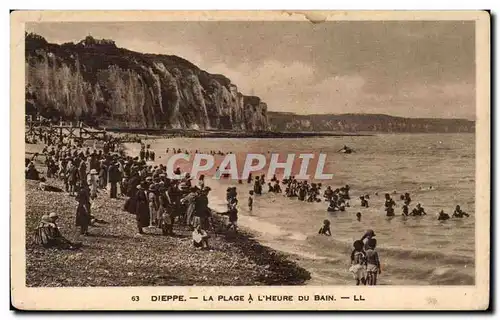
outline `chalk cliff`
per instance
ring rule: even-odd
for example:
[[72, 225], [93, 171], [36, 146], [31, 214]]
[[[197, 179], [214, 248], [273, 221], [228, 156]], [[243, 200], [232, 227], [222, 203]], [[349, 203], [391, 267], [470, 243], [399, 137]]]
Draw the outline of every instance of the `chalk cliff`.
[[209, 129], [249, 131], [268, 131], [267, 106], [260, 98], [241, 94], [236, 85], [222, 75], [210, 74], [184, 59], [171, 55], [144, 54], [117, 47], [112, 40], [97, 40], [89, 36], [79, 43], [51, 44], [39, 35], [26, 34], [26, 113], [38, 112], [45, 117], [81, 120], [89, 124], [122, 127]]

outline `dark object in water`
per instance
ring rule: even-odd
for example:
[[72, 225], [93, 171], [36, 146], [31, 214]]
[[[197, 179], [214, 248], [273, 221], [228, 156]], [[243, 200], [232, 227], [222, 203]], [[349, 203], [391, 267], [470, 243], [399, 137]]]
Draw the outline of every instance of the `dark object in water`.
[[450, 219], [450, 216], [447, 214], [443, 212], [440, 212], [438, 218], [438, 220], [446, 220]]

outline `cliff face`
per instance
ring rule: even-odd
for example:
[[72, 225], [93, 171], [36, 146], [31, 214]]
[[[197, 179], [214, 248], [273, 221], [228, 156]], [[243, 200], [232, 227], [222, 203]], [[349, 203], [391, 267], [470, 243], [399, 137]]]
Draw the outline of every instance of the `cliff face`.
[[330, 114], [308, 115], [299, 115], [291, 113], [268, 112], [268, 116], [271, 130], [281, 132], [285, 131], [292, 132], [307, 132], [333, 131], [346, 132], [390, 132], [413, 133], [423, 133], [427, 132], [442, 133], [471, 132], [475, 131], [475, 122], [463, 119], [437, 119], [409, 118], [397, 117], [379, 114], [342, 114], [336, 115]]
[[90, 124], [99, 124], [121, 127], [212, 129], [252, 131], [268, 130], [267, 107], [258, 97], [244, 96], [225, 76], [209, 74], [186, 60], [175, 56], [146, 54], [139, 53], [116, 47], [112, 41], [93, 39], [89, 37], [77, 44], [70, 43], [61, 45], [47, 43], [44, 38], [29, 33], [26, 37], [26, 113], [37, 112], [46, 117], [82, 120]]

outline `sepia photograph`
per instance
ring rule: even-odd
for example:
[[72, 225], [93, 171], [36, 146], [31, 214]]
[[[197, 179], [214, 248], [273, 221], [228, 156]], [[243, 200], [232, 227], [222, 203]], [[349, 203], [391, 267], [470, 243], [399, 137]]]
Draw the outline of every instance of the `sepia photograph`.
[[[140, 13], [54, 13], [22, 12], [12, 18], [14, 51], [12, 76], [13, 104], [19, 126], [12, 124], [12, 158], [24, 155], [24, 180], [19, 167], [12, 167], [12, 191], [19, 206], [12, 206], [12, 277], [20, 277], [10, 288], [15, 297], [15, 284], [48, 300], [51, 294], [65, 295], [64, 290], [130, 290], [124, 301], [110, 297], [110, 306], [122, 303], [128, 308], [202, 309], [207, 308], [235, 309], [361, 309], [388, 299], [388, 308], [450, 308], [486, 308], [489, 300], [490, 178], [489, 26], [489, 15], [485, 12], [414, 13], [385, 12], [387, 18], [368, 13], [352, 17], [325, 13], [243, 12], [205, 18], [208, 13]], [[16, 308], [46, 308], [17, 293]], [[105, 308], [107, 295], [85, 291], [96, 307]], [[413, 297], [398, 297], [398, 292], [409, 289], [422, 293]], [[434, 296], [433, 290], [444, 290], [448, 293]], [[79, 309], [88, 308], [83, 297]]]

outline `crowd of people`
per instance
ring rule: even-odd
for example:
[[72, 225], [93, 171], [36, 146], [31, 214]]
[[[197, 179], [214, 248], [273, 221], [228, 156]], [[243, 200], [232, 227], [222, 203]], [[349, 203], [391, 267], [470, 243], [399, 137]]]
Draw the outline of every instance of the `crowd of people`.
[[[182, 179], [171, 179], [167, 177], [166, 168], [163, 164], [158, 165], [148, 164], [148, 161], [154, 161], [156, 155], [149, 145], [142, 144], [140, 153], [135, 158], [118, 151], [115, 144], [105, 142], [102, 149], [83, 148], [75, 143], [61, 142], [45, 146], [41, 154], [45, 157], [46, 177], [42, 177], [41, 172], [35, 168], [34, 162], [40, 154], [36, 154], [30, 159], [26, 159], [26, 179], [39, 180], [44, 190], [46, 178], [58, 179], [63, 182], [65, 192], [76, 199], [77, 203], [75, 225], [80, 228], [80, 234], [84, 236], [89, 234], [89, 227], [97, 220], [92, 213], [92, 202], [99, 196], [108, 196], [112, 199], [125, 198], [123, 210], [136, 216], [137, 234], [145, 234], [145, 229], [160, 228], [164, 236], [173, 236], [174, 223], [191, 229], [194, 247], [210, 249], [207, 231], [214, 229], [211, 220], [213, 214], [219, 214], [228, 217], [227, 229], [237, 231], [237, 196], [228, 199], [228, 211], [219, 213], [209, 209], [208, 195], [211, 189], [205, 185], [203, 176], [199, 177], [196, 186], [188, 173], [183, 174], [179, 167], [173, 172], [182, 176]], [[54, 213], [51, 224], [46, 223], [47, 217], [43, 217], [36, 234], [37, 242], [46, 246], [58, 246], [66, 248], [74, 248], [78, 247], [65, 240], [57, 230], [56, 220], [58, 215]]]
[[[65, 192], [76, 200], [75, 225], [79, 227], [80, 234], [84, 236], [89, 235], [89, 227], [100, 221], [94, 217], [92, 210], [92, 202], [103, 195], [112, 199], [124, 198], [123, 210], [135, 216], [137, 232], [138, 236], [152, 229], [159, 228], [164, 236], [174, 236], [174, 225], [189, 229], [192, 233], [193, 247], [210, 250], [209, 231], [214, 229], [212, 218], [216, 215], [227, 216], [227, 229], [237, 232], [238, 210], [238, 195], [236, 187], [229, 187], [226, 192], [227, 210], [223, 212], [216, 212], [209, 208], [208, 196], [211, 190], [205, 183], [205, 176], [193, 177], [177, 168], [174, 173], [183, 177], [179, 179], [169, 179], [165, 166], [161, 164], [152, 164], [156, 156], [150, 145], [141, 144], [141, 150], [137, 156], [127, 155], [119, 150], [116, 142], [106, 140], [101, 149], [84, 147], [79, 142], [59, 140], [49, 136], [41, 136], [46, 145], [41, 153], [45, 158], [46, 178], [58, 179], [63, 182]], [[267, 183], [265, 175], [253, 177], [251, 173], [246, 179], [247, 183], [254, 184], [248, 194], [248, 210], [252, 212], [255, 198], [264, 193], [263, 187], [267, 185], [267, 192], [279, 194], [305, 202], [328, 202], [327, 212], [345, 212], [351, 205], [350, 186], [346, 185], [335, 189], [328, 185], [322, 193], [322, 184], [297, 179], [293, 176], [283, 178], [281, 182], [275, 175]], [[354, 242], [350, 270], [354, 275], [357, 284], [377, 285], [377, 275], [381, 272], [374, 231], [370, 229], [361, 239]], [[49, 215], [43, 215], [35, 233], [35, 242], [45, 247], [58, 247], [68, 249], [78, 249], [82, 243], [73, 243], [63, 237], [57, 226], [58, 213], [53, 212]], [[409, 192], [400, 195], [402, 216], [422, 216], [427, 214], [419, 202], [410, 212], [409, 207], [412, 202]], [[30, 159], [26, 159], [26, 179], [37, 180], [44, 184], [46, 180], [36, 168], [34, 163], [39, 154], [35, 154]], [[396, 203], [388, 192], [384, 196], [384, 209], [387, 216], [395, 216]], [[469, 217], [458, 205], [451, 217], [442, 210], [438, 215], [438, 220]], [[330, 221], [325, 219], [318, 233], [322, 235], [331, 236]], [[359, 197], [361, 208], [369, 208], [370, 194], [364, 194]], [[165, 153], [189, 153], [189, 150], [169, 149]], [[210, 151], [210, 155], [224, 155], [225, 153], [218, 151]], [[356, 220], [361, 221], [361, 212], [356, 212]]]

